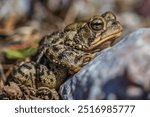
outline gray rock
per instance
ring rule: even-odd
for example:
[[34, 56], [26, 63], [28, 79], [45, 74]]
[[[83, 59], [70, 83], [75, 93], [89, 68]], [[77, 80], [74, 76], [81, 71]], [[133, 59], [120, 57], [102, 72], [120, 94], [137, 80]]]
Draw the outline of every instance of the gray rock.
[[140, 29], [123, 38], [121, 41], [112, 47], [104, 50], [99, 53], [98, 53], [97, 57], [88, 64], [85, 66], [77, 73], [70, 78], [61, 86], [59, 91], [62, 98], [66, 100], [71, 99], [150, 99], [150, 28]]

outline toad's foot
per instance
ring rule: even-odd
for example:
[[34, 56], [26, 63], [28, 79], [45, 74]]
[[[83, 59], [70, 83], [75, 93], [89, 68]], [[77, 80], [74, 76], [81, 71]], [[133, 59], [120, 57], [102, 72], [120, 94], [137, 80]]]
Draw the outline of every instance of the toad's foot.
[[58, 100], [59, 98], [59, 96], [56, 90], [55, 89], [51, 89], [47, 87], [39, 87], [37, 90], [36, 97], [41, 98], [39, 99], [50, 100], [48, 99], [53, 100]]

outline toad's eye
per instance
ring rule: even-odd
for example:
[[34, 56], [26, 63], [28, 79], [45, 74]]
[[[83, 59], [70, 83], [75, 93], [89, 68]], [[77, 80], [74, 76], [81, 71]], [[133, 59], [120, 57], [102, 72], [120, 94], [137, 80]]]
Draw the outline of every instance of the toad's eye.
[[100, 31], [100, 30], [104, 29], [105, 25], [103, 20], [99, 18], [96, 18], [92, 20], [92, 22], [91, 20], [89, 24], [92, 30], [96, 31]]

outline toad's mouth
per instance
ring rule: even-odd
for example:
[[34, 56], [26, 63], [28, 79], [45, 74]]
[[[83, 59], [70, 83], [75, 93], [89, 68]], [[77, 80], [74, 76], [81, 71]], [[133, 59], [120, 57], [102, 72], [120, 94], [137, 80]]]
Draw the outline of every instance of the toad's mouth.
[[111, 28], [107, 30], [103, 33], [98, 36], [95, 40], [95, 42], [94, 40], [88, 48], [84, 48], [85, 51], [94, 51], [96, 48], [96, 51], [99, 47], [100, 49], [102, 45], [107, 42], [113, 42], [119, 37], [120, 37], [123, 31], [123, 29], [121, 25], [120, 24], [119, 22], [118, 24], [115, 24], [117, 25], [113, 27], [109, 27]]

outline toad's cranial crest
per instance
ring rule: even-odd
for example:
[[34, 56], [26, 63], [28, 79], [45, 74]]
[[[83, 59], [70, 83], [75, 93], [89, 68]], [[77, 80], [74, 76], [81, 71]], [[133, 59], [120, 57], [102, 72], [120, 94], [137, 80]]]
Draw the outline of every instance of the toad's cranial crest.
[[[16, 83], [24, 93], [25, 92], [23, 96], [26, 97], [26, 95], [32, 95], [32, 97], [38, 97], [41, 99], [59, 99], [59, 96], [57, 92], [61, 84], [65, 81], [68, 76], [77, 72], [86, 64], [93, 59], [96, 55], [97, 50], [100, 51], [107, 47], [112, 46], [112, 44], [117, 38], [121, 36], [123, 29], [121, 24], [117, 20], [115, 15], [111, 12], [106, 12], [106, 13], [92, 17], [90, 20], [82, 22], [77, 22], [69, 25], [65, 27], [64, 31], [60, 32], [56, 32], [46, 36], [42, 39], [39, 45], [36, 55], [28, 61], [24, 61], [15, 66], [11, 74], [11, 76], [8, 80], [6, 85], [12, 82]], [[17, 97], [16, 97], [14, 99], [21, 99]], [[9, 97], [14, 97], [13, 95]]]

